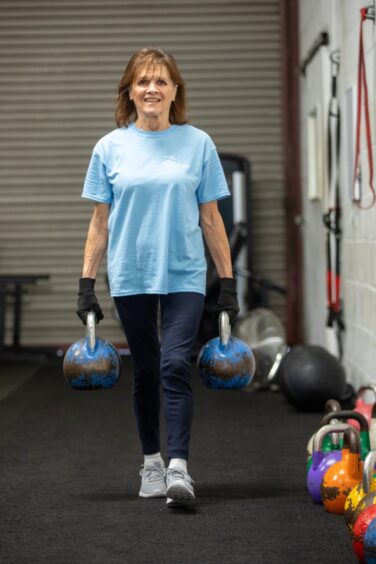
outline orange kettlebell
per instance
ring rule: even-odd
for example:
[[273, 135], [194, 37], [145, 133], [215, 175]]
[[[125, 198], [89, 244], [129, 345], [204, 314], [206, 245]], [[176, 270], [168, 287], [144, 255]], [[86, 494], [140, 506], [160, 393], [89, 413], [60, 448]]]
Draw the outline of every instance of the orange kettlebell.
[[362, 463], [360, 457], [360, 441], [359, 432], [352, 428], [348, 428], [344, 433], [344, 447], [342, 450], [342, 459], [331, 466], [325, 474], [321, 487], [321, 495], [322, 501], [327, 511], [343, 515], [346, 499], [350, 492], [358, 483], [362, 481]]

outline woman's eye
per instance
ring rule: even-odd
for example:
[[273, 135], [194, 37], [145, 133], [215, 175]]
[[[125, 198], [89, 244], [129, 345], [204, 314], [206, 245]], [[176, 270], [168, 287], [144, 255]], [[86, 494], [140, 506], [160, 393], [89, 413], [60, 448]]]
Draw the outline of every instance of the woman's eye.
[[160, 80], [157, 82], [161, 85], [166, 85], [166, 82], [164, 80]]
[[144, 79], [141, 80], [137, 83], [141, 86], [143, 86], [147, 84], [147, 81]]

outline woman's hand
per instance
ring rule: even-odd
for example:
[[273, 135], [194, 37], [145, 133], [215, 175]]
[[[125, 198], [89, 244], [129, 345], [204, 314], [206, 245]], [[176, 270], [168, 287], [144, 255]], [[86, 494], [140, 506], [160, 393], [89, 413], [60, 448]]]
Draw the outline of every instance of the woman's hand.
[[97, 324], [104, 316], [101, 308], [98, 302], [94, 291], [95, 279], [89, 278], [79, 278], [79, 290], [78, 295], [77, 308], [76, 312], [79, 317], [85, 326], [86, 324], [87, 315], [91, 311], [95, 312], [96, 317]]
[[237, 297], [236, 283], [236, 279], [232, 278], [220, 278], [220, 289], [217, 303], [215, 308], [215, 312], [217, 316], [223, 311], [228, 312], [230, 322], [232, 325], [234, 321], [239, 312], [239, 307]]

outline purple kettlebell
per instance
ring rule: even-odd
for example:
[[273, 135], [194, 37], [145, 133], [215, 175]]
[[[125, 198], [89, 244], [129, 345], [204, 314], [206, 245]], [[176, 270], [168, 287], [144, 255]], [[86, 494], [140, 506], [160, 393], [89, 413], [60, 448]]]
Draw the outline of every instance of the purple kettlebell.
[[321, 485], [325, 474], [330, 467], [331, 466], [342, 459], [342, 450], [335, 450], [328, 452], [323, 452], [322, 448], [324, 437], [330, 433], [343, 432], [352, 427], [351, 425], [338, 423], [339, 424], [329, 424], [322, 427], [318, 430], [314, 436], [313, 443], [312, 460], [312, 464], [307, 474], [307, 487], [313, 501], [318, 504], [322, 504], [321, 497]]

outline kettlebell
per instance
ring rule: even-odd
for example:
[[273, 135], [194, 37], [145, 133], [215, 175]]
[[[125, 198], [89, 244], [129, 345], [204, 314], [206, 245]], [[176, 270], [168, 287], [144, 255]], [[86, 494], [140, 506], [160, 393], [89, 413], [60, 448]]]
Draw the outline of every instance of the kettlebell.
[[109, 342], [103, 339], [97, 338], [95, 333], [96, 319], [94, 312], [89, 312], [87, 316], [86, 325], [86, 338], [75, 342], [70, 346], [65, 355], [63, 363], [63, 372], [67, 381], [74, 390], [89, 390], [110, 389], [115, 385], [119, 378], [121, 367], [121, 358], [115, 347]]
[[367, 456], [364, 462], [362, 480], [362, 482], [354, 487], [349, 494], [346, 500], [344, 510], [344, 515], [346, 523], [349, 529], [352, 530], [354, 515], [358, 505], [362, 499], [371, 492], [375, 492], [376, 488], [376, 481], [373, 476], [374, 474], [374, 468], [376, 461], [376, 451], [371, 451]]
[[360, 482], [362, 478], [362, 463], [360, 459], [360, 442], [359, 433], [352, 426], [344, 431], [344, 447], [342, 450], [342, 460], [333, 464], [327, 471], [324, 477], [321, 487], [321, 498], [326, 510], [332, 513], [343, 514], [346, 499], [352, 488]]
[[331, 419], [345, 420], [346, 421], [353, 426], [349, 419], [348, 419], [350, 415], [353, 419], [350, 420], [357, 423], [357, 430], [359, 430], [361, 460], [364, 460], [370, 451], [370, 445], [369, 428], [368, 423], [366, 418], [363, 414], [349, 410], [344, 410], [334, 413], [336, 414], [328, 414], [324, 416], [322, 422], [325, 424], [329, 423]]
[[[376, 401], [376, 384], [368, 383], [361, 386], [358, 390], [356, 399], [355, 404], [354, 412], [362, 413], [366, 418], [368, 422], [369, 426], [370, 426], [372, 414], [372, 408]], [[367, 391], [371, 391], [374, 397], [374, 402], [370, 403], [364, 401], [364, 396]], [[358, 425], [356, 421], [349, 421], [355, 428], [359, 429]]]
[[363, 541], [365, 562], [368, 564], [376, 564], [376, 518], [370, 522], [368, 527], [364, 536], [364, 543]]
[[312, 499], [315, 503], [322, 503], [321, 494], [321, 487], [323, 479], [326, 473], [331, 466], [341, 460], [342, 452], [341, 450], [337, 450], [326, 452], [322, 450], [324, 438], [329, 434], [343, 432], [352, 428], [349, 424], [338, 423], [336, 424], [328, 424], [320, 428], [315, 435], [313, 441], [312, 464], [307, 475], [307, 487]]
[[368, 529], [370, 525], [376, 518], [376, 505], [372, 505], [372, 506], [365, 508], [360, 514], [355, 522], [353, 526], [353, 549], [358, 559], [360, 563], [367, 562], [369, 561], [365, 560], [364, 543], [364, 539], [367, 533]]
[[231, 337], [231, 330], [228, 313], [222, 311], [219, 316], [219, 337], [214, 338], [207, 342], [202, 348], [198, 356], [197, 363], [201, 379], [206, 387], [213, 389], [241, 389], [250, 384], [252, 380], [255, 370], [255, 361], [253, 353], [243, 341], [235, 337]]

